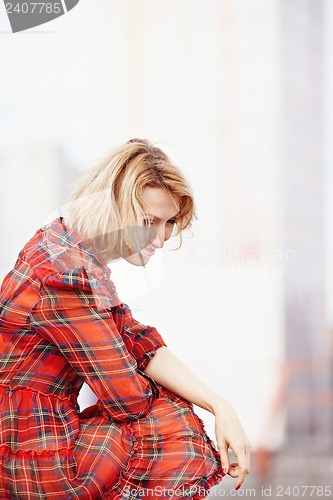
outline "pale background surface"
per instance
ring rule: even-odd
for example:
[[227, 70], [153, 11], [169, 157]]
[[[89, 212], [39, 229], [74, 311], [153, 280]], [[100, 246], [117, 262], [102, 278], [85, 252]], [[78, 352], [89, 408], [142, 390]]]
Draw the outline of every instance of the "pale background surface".
[[[310, 425], [306, 407], [290, 409], [291, 427], [287, 423], [288, 397], [277, 398], [285, 360], [301, 357], [330, 366], [332, 353], [333, 293], [332, 236], [333, 182], [332, 165], [333, 97], [333, 7], [331, 1], [238, 0], [101, 0], [94, 2], [83, 0], [69, 14], [38, 28], [11, 36], [2, 3], [0, 14], [2, 76], [0, 98], [1, 133], [0, 234], [0, 278], [8, 272], [24, 242], [62, 207], [80, 170], [114, 146], [133, 137], [145, 137], [158, 142], [184, 171], [196, 195], [198, 218], [179, 252], [159, 251], [146, 268], [138, 269], [125, 262], [114, 262], [112, 276], [122, 299], [130, 305], [136, 318], [158, 328], [171, 350], [200, 378], [234, 404], [255, 449], [263, 446], [273, 451], [289, 439], [296, 413], [302, 438]], [[333, 439], [329, 412], [324, 426], [319, 417], [322, 440]], [[197, 409], [214, 439], [213, 417], [205, 411]], [[313, 388], [326, 391], [331, 402], [331, 387], [317, 380]], [[82, 407], [89, 403], [89, 394], [82, 395]], [[329, 401], [324, 412], [332, 410]]]

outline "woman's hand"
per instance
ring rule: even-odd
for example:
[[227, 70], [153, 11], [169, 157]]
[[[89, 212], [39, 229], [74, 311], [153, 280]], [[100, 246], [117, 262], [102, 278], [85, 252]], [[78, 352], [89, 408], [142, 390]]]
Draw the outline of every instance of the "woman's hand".
[[[249, 441], [235, 411], [229, 403], [221, 400], [214, 408], [215, 422], [215, 431], [217, 446], [219, 451], [224, 472], [234, 478], [237, 478], [235, 485], [235, 489], [239, 489], [250, 470], [250, 450], [251, 446]], [[228, 447], [232, 450], [238, 461], [230, 464], [228, 451]]]

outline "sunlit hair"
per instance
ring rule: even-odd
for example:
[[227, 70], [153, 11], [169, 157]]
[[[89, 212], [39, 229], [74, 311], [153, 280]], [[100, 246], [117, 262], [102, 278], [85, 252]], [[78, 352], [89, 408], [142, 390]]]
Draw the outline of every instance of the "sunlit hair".
[[106, 261], [110, 261], [123, 248], [124, 242], [131, 247], [127, 229], [148, 224], [145, 220], [143, 209], [144, 202], [143, 189], [148, 186], [162, 188], [175, 198], [175, 207], [178, 212], [174, 229], [172, 235], [179, 237], [179, 249], [182, 244], [182, 232], [186, 229], [191, 227], [193, 219], [196, 218], [194, 200], [188, 183], [179, 169], [161, 149], [144, 139], [133, 139], [114, 149], [99, 163], [88, 170], [77, 185], [70, 197], [65, 220], [67, 226], [77, 232], [85, 239], [91, 241]]

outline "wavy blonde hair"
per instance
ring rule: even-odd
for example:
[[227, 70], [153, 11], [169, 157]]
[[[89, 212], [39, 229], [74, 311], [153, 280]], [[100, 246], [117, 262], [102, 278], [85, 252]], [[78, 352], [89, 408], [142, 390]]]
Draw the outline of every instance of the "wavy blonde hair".
[[68, 227], [76, 231], [85, 239], [91, 242], [107, 262], [113, 258], [119, 249], [123, 249], [124, 242], [131, 247], [130, 239], [128, 237], [128, 228], [132, 228], [145, 225], [143, 206], [144, 202], [143, 191], [145, 187], [153, 187], [162, 188], [177, 200], [178, 212], [172, 236], [179, 236], [180, 241], [178, 248], [182, 245], [182, 234], [185, 229], [191, 227], [193, 219], [196, 217], [194, 201], [190, 186], [179, 169], [161, 149], [144, 139], [132, 139], [126, 143], [112, 150], [101, 162], [89, 169], [84, 175], [70, 196], [65, 219]]

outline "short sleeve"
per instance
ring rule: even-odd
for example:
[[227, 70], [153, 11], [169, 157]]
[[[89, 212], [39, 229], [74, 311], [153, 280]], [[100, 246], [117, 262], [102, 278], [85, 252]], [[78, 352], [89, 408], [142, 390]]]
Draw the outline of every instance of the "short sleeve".
[[155, 327], [141, 324], [141, 323], [133, 318], [131, 310], [127, 304], [123, 304], [123, 309], [124, 331], [123, 338], [127, 348], [137, 360], [138, 365], [141, 370], [144, 370], [147, 366], [152, 357], [156, 354], [157, 349], [163, 346], [167, 347], [166, 343]]
[[[119, 421], [134, 420], [145, 415], [154, 399], [159, 395], [153, 380], [139, 373], [135, 357], [129, 352], [117, 327], [113, 315], [113, 308], [103, 309], [96, 306], [95, 296], [89, 288], [88, 281], [78, 274], [79, 270], [65, 271], [66, 277], [59, 273], [44, 280], [39, 290], [40, 298], [31, 311], [31, 326], [59, 350], [59, 354], [63, 355], [79, 376], [83, 378], [97, 396], [103, 412], [114, 419]], [[75, 285], [80, 283], [79, 287]]]

